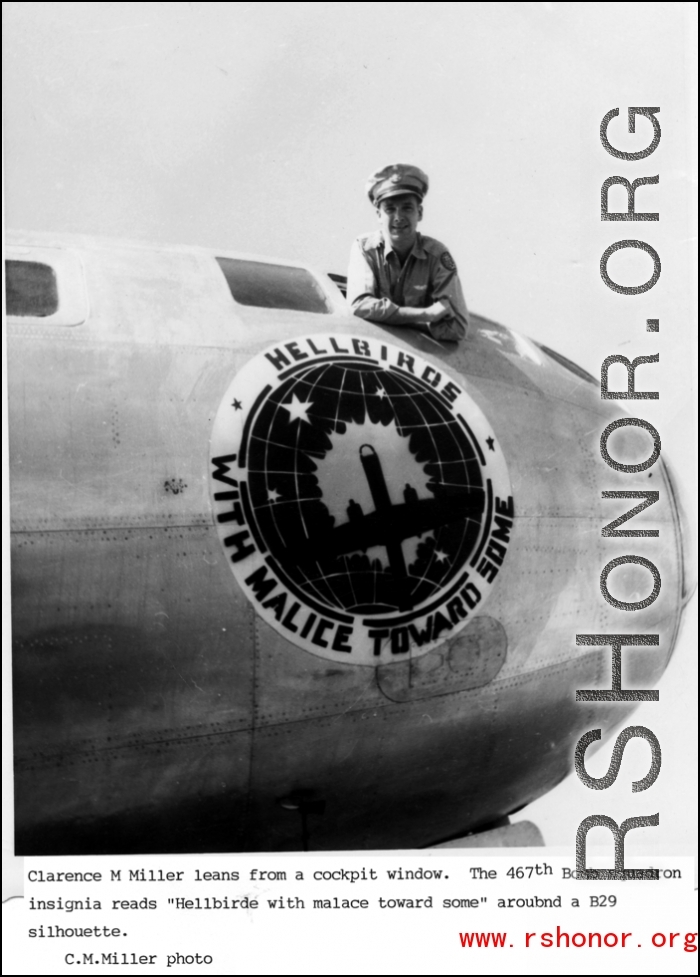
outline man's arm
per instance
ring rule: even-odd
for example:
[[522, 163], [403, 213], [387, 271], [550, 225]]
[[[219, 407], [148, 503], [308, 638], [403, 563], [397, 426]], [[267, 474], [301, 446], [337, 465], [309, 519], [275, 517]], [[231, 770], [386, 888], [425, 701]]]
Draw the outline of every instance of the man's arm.
[[348, 272], [347, 299], [354, 314], [362, 318], [389, 325], [413, 328], [432, 335], [430, 326], [450, 314], [450, 309], [443, 302], [436, 302], [426, 308], [415, 308], [397, 305], [391, 299], [380, 296], [378, 283], [374, 273], [361, 248], [359, 242], [355, 241], [352, 247]]
[[433, 302], [443, 304], [446, 309], [445, 318], [432, 329], [431, 334], [434, 338], [457, 341], [465, 337], [469, 329], [469, 316], [456, 266], [449, 252], [444, 248], [439, 254], [431, 253], [431, 283], [430, 296]]

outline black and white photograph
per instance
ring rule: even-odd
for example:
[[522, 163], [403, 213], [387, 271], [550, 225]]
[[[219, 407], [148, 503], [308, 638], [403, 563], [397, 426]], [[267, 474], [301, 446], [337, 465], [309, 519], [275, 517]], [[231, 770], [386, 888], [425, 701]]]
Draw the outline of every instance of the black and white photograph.
[[[696, 964], [692, 909], [697, 834], [696, 359], [696, 6], [688, 3], [303, 3], [9, 2], [3, 4], [4, 273], [3, 388], [3, 918], [10, 931], [5, 973], [105, 972], [117, 963], [139, 972], [294, 973], [585, 973], [602, 960], [609, 973], [691, 973]], [[241, 911], [203, 916], [177, 898], [240, 900]], [[588, 942], [566, 955], [558, 929], [577, 917]], [[477, 917], [498, 951], [469, 948]], [[115, 919], [124, 939], [80, 939]], [[134, 903], [127, 923], [114, 912], [120, 894]], [[408, 870], [404, 890], [381, 873]], [[334, 951], [318, 929], [352, 945]], [[291, 910], [279, 925], [275, 899]]]

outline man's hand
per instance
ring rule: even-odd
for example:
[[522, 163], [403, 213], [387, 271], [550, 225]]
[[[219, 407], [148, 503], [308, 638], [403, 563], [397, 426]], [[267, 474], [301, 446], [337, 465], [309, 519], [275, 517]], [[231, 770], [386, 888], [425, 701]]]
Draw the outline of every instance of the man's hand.
[[436, 323], [447, 316], [451, 314], [451, 310], [443, 302], [439, 301], [424, 310], [425, 320], [429, 323]]

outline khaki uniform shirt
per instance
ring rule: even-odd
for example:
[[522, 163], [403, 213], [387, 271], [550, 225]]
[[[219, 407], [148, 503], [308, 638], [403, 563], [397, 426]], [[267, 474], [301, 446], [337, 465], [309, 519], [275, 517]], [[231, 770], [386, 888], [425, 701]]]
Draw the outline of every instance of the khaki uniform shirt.
[[446, 247], [435, 239], [419, 234], [403, 265], [391, 245], [387, 246], [379, 230], [359, 237], [353, 244], [348, 274], [347, 298], [355, 315], [363, 318], [393, 326], [404, 326], [407, 320], [402, 317], [401, 307], [425, 308], [440, 300], [450, 308], [451, 314], [430, 326], [430, 333], [435, 339], [459, 340], [466, 335], [468, 328], [468, 313], [455, 263]]

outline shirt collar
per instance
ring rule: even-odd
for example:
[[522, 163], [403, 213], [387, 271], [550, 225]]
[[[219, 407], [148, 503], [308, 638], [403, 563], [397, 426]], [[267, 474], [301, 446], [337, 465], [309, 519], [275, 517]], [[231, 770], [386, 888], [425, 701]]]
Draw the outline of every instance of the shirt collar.
[[[421, 259], [427, 258], [427, 253], [422, 242], [422, 235], [418, 232], [412, 248], [407, 257], [412, 256]], [[380, 240], [383, 243], [385, 256], [386, 258], [391, 253], [395, 253], [393, 247], [383, 239], [381, 232], [378, 232]]]

